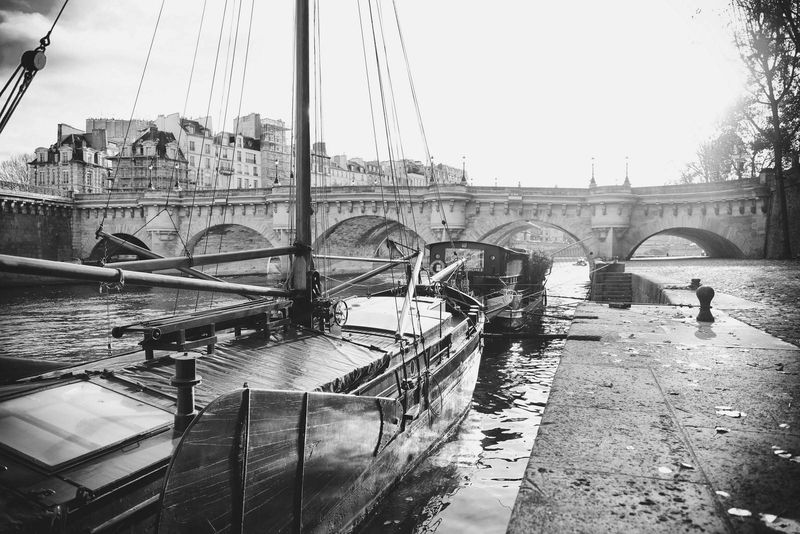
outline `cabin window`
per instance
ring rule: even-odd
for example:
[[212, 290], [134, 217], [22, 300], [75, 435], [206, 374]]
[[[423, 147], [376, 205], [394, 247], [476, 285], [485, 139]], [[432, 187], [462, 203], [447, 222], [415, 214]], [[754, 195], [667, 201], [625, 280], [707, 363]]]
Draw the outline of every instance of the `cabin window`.
[[523, 263], [521, 259], [514, 259], [507, 262], [506, 271], [506, 276], [518, 276], [522, 273]]
[[118, 393], [90, 382], [78, 382], [36, 392], [32, 394], [0, 402], [0, 445], [45, 467], [53, 468], [166, 426], [172, 422], [173, 416], [169, 412]]
[[484, 271], [484, 251], [480, 249], [464, 248], [448, 248], [445, 249], [445, 260], [448, 264], [460, 259], [466, 259], [465, 269], [471, 271]]

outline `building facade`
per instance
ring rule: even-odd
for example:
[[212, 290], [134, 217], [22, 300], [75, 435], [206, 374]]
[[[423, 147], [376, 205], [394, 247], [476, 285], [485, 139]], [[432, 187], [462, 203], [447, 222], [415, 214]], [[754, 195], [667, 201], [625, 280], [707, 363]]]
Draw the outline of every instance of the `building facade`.
[[[37, 158], [28, 165], [31, 183], [70, 191], [99, 192], [109, 187], [117, 189], [162, 189], [168, 187], [207, 189], [238, 189], [267, 188], [289, 184], [292, 176], [292, 147], [289, 141], [290, 130], [283, 120], [264, 118], [255, 113], [235, 118], [233, 132], [223, 131], [214, 134], [211, 117], [191, 119], [174, 114], [159, 115], [155, 121], [94, 118], [86, 119], [86, 131], [59, 124], [58, 142], [53, 147], [36, 149]], [[442, 164], [430, 166], [419, 161], [406, 159], [389, 162], [356, 158], [348, 159], [346, 155], [328, 156], [325, 142], [315, 142], [312, 151], [312, 183], [316, 186], [373, 186], [389, 184], [423, 186], [433, 183], [466, 183], [465, 170]]]
[[188, 188], [188, 161], [184, 156], [175, 137], [171, 132], [161, 131], [155, 126], [151, 126], [145, 130], [132, 142], [122, 147], [119, 153], [108, 158], [113, 164], [112, 188], [116, 190], [151, 190], [184, 189]]
[[103, 130], [96, 130], [89, 134], [65, 124], [59, 124], [57, 137], [58, 141], [48, 148], [38, 147], [35, 151], [35, 159], [28, 163], [29, 182], [33, 185], [55, 189], [64, 192], [96, 193], [105, 191], [111, 169], [111, 163]]

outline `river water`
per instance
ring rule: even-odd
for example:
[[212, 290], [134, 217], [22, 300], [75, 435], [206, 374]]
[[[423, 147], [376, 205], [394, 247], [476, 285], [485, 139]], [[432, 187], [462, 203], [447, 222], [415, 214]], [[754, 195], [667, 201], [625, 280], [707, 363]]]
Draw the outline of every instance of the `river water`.
[[[361, 530], [367, 532], [501, 533], [505, 531], [545, 405], [564, 340], [489, 338], [486, 344], [472, 406], [462, 423], [450, 438], [398, 485]], [[109, 335], [110, 327], [207, 307], [211, 304], [209, 294], [198, 300], [194, 293], [145, 288], [106, 289], [101, 293], [96, 285], [4, 288], [0, 305], [0, 355], [74, 363], [97, 359], [135, 347], [139, 337], [115, 339]], [[566, 332], [568, 320], [577, 301], [563, 296], [585, 297], [587, 290], [588, 267], [562, 263], [556, 265], [548, 281], [549, 300], [546, 314], [534, 331], [552, 334]], [[216, 295], [213, 304], [241, 302], [241, 297]]]

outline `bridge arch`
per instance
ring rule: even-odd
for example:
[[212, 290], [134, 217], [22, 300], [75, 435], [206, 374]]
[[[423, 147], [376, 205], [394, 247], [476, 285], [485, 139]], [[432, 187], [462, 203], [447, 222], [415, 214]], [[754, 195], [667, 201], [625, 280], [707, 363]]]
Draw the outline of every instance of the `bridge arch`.
[[[111, 242], [104, 238], [96, 243], [87, 259], [91, 261], [102, 261], [108, 263], [116, 261], [126, 261], [134, 259], [144, 259], [144, 257], [121, 246]], [[132, 235], [125, 233], [114, 233], [113, 235], [143, 249], [150, 250], [148, 246], [140, 239]]]
[[712, 231], [698, 228], [684, 227], [677, 227], [663, 230], [653, 233], [644, 238], [639, 240], [631, 249], [626, 259], [630, 259], [644, 242], [653, 237], [659, 235], [668, 235], [683, 238], [696, 244], [705, 251], [706, 256], [716, 258], [744, 258], [745, 254], [738, 246], [728, 239]]
[[[425, 239], [399, 221], [371, 215], [364, 215], [345, 219], [335, 224], [317, 238], [313, 245], [313, 250], [318, 254], [340, 255], [367, 258], [383, 258], [396, 257], [386, 244], [389, 239], [401, 244], [406, 244], [413, 247], [418, 243], [424, 247]], [[370, 269], [372, 264], [339, 260], [337, 261], [326, 261], [325, 270], [331, 273], [360, 272]]]
[[[259, 232], [245, 225], [230, 223], [224, 223], [211, 226], [195, 234], [186, 244], [186, 250], [193, 255], [197, 255], [239, 251], [261, 248], [271, 248], [273, 245], [269, 239]], [[271, 273], [276, 274], [282, 271], [280, 258], [264, 258], [214, 265], [209, 265], [199, 269], [213, 275], [228, 276]]]
[[595, 238], [591, 234], [582, 238], [559, 225], [541, 221], [520, 219], [510, 221], [500, 225], [479, 236], [475, 240], [503, 246], [509, 246], [514, 235], [529, 228], [540, 228], [542, 227], [555, 229], [562, 232], [573, 240], [573, 244], [579, 247], [583, 252], [582, 256], [588, 256], [591, 251], [590, 242]]
[[400, 222], [377, 216], [366, 215], [349, 218], [338, 222], [317, 238], [313, 246], [314, 250], [321, 255], [325, 253], [367, 257], [389, 257], [388, 248], [380, 246], [389, 238], [399, 243], [414, 245], [418, 241], [424, 245], [425, 240], [418, 234]]

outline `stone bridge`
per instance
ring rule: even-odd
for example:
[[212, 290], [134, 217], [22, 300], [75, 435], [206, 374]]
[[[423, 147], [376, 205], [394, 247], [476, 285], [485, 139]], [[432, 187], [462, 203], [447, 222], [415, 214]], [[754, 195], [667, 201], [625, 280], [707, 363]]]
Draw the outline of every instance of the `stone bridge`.
[[[507, 244], [513, 235], [533, 225], [560, 229], [580, 244], [588, 256], [628, 259], [643, 242], [657, 233], [680, 236], [698, 244], [708, 256], [729, 258], [764, 257], [771, 187], [754, 178], [718, 183], [651, 187], [597, 186], [586, 188], [504, 188], [455, 185], [405, 188], [396, 195], [393, 189], [374, 187], [314, 188], [314, 248], [320, 253], [373, 257], [382, 254], [381, 245], [389, 236], [403, 244], [418, 235], [425, 243], [448, 238], [465, 239]], [[101, 222], [106, 232], [122, 236], [165, 256], [290, 245], [293, 237], [293, 190], [286, 185], [268, 189], [235, 190], [228, 193], [177, 191], [116, 192], [109, 194], [75, 194], [73, 210], [73, 252], [76, 257], [102, 256], [104, 246], [93, 237]]]

